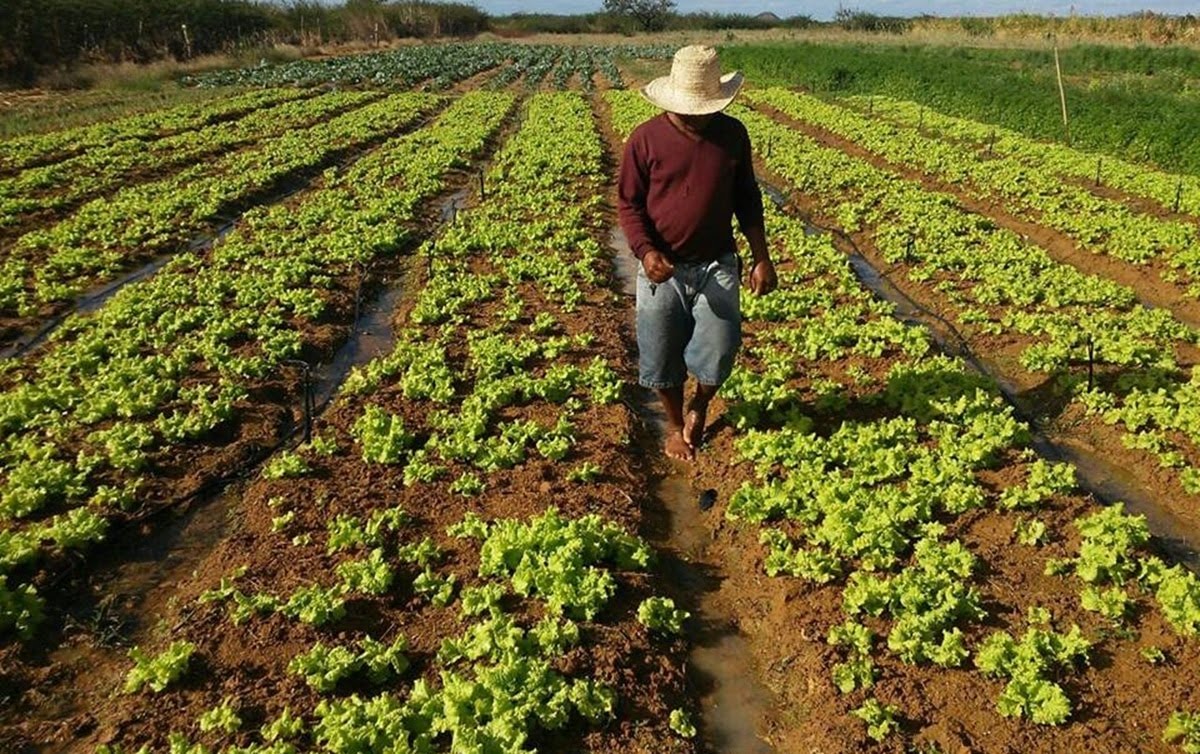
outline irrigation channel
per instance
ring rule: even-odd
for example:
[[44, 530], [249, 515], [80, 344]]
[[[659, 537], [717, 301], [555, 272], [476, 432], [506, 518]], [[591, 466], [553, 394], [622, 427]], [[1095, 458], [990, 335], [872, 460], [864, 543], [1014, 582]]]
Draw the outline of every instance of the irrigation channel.
[[[127, 649], [132, 637], [144, 636], [156, 626], [174, 596], [176, 586], [195, 570], [220, 541], [235, 534], [246, 481], [244, 473], [222, 481], [208, 493], [188, 503], [175, 516], [156, 524], [149, 536], [139, 531], [123, 531], [111, 541], [111, 551], [121, 553], [117, 564], [107, 569], [98, 563], [94, 572], [100, 574], [89, 587], [93, 599], [74, 601], [66, 617], [66, 630], [79, 629], [94, 639], [85, 643], [67, 643], [49, 654], [52, 664], [68, 668], [68, 673], [117, 677], [128, 669]], [[312, 420], [328, 406], [343, 380], [355, 368], [392, 349], [395, 339], [392, 327], [393, 313], [405, 294], [404, 274], [388, 277], [360, 309], [351, 336], [328, 363], [313, 368], [309, 387]], [[46, 720], [86, 719], [90, 702], [88, 694], [92, 684], [66, 684], [44, 700], [37, 713]], [[47, 754], [60, 754], [64, 742], [46, 743], [41, 750]], [[291, 437], [302, 433], [305, 424], [297, 422]], [[456, 192], [446, 203], [462, 200], [462, 192]]]
[[[735, 619], [716, 598], [722, 576], [722, 565], [708, 556], [705, 549], [712, 538], [712, 526], [706, 519], [713, 504], [714, 490], [695, 490], [680, 463], [663, 461], [654, 478], [652, 492], [666, 519], [654, 543], [666, 555], [663, 559], [668, 576], [682, 593], [692, 597], [686, 607], [693, 615], [688, 635], [691, 642], [690, 668], [704, 693], [700, 700], [701, 732], [710, 751], [743, 754], [769, 754], [776, 751], [760, 738], [757, 731], [773, 707], [772, 693], [759, 681], [748, 642], [738, 629]], [[648, 457], [659, 458], [665, 427], [665, 416], [652, 392], [638, 387], [637, 413], [648, 430], [642, 438]], [[633, 300], [636, 290], [637, 264], [619, 227], [612, 230], [611, 238], [616, 274], [622, 293], [629, 301], [629, 328], [633, 328]]]
[[[77, 720], [82, 733], [88, 725], [90, 696], [100, 685], [72, 682], [76, 678], [116, 676], [127, 668], [123, 643], [156, 626], [174, 596], [175, 585], [195, 569], [219, 542], [236, 534], [243, 485], [237, 477], [225, 480], [167, 520], [153, 522], [151, 532], [123, 531], [114, 538], [112, 551], [121, 553], [118, 563], [99, 568], [87, 595], [68, 610], [66, 632], [91, 635], [92, 641], [66, 642], [49, 657], [60, 669], [36, 714], [40, 719]], [[709, 546], [720, 523], [713, 520], [713, 490], [696, 490], [684, 465], [663, 461], [652, 462], [648, 538], [661, 550], [664, 571], [685, 598], [689, 612], [690, 671], [700, 694], [700, 733], [706, 751], [739, 754], [769, 754], [776, 750], [759, 735], [777, 714], [774, 694], [763, 684], [747, 638], [739, 631], [737, 619], [717, 597], [725, 566], [711, 555]], [[1034, 445], [1041, 454], [1076, 465], [1081, 486], [1107, 502], [1124, 501], [1130, 510], [1145, 515], [1152, 530], [1171, 554], [1194, 569], [1200, 566], [1200, 535], [1158, 505], [1153, 494], [1093, 451], [1039, 432]], [[405, 296], [405, 274], [395, 270], [379, 284], [367, 289], [350, 336], [328, 363], [311, 368], [307, 405], [314, 415], [323, 411], [350, 370], [389, 350], [394, 343], [393, 315]], [[845, 249], [857, 276], [875, 295], [893, 304], [899, 317], [912, 325], [928, 327], [944, 351], [962, 357], [994, 382], [1024, 417], [1015, 390], [995, 368], [975, 357], [950, 325], [919, 306], [854, 250]], [[641, 440], [645, 458], [659, 459], [664, 419], [651, 393], [640, 389], [633, 407], [645, 427]], [[636, 264], [618, 228], [611, 237], [616, 288], [627, 297], [631, 336]], [[435, 206], [443, 222], [451, 222], [473, 193], [467, 188], [445, 195]], [[71, 751], [67, 741], [45, 742], [41, 752]], [[779, 204], [784, 196], [767, 185], [764, 192]]]

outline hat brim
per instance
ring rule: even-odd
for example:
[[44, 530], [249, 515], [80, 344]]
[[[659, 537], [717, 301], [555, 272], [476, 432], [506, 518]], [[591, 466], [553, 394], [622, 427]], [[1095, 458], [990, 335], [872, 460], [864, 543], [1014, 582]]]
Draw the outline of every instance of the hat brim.
[[653, 80], [641, 89], [643, 96], [653, 104], [666, 111], [684, 115], [705, 115], [717, 113], [727, 108], [737, 96], [744, 82], [744, 74], [735, 71], [722, 76], [720, 80], [720, 95], [715, 98], [701, 98], [678, 91], [672, 87], [670, 76], [664, 76]]

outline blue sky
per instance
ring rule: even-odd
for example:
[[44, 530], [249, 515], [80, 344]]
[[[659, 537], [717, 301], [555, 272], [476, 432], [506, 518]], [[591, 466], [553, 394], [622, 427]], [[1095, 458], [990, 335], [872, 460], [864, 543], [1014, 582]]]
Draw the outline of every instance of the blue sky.
[[[1171, 14], [1195, 13], [1197, 6], [1196, 0], [1088, 0], [1074, 3], [1049, 0], [967, 0], [951, 4], [934, 0], [844, 0], [844, 6], [887, 15], [918, 15], [924, 13], [940, 15], [992, 15], [1023, 11], [1066, 16], [1073, 11], [1082, 15], [1115, 15], [1147, 10]], [[820, 19], [830, 19], [838, 7], [838, 0], [812, 0], [804, 3], [793, 0], [676, 0], [680, 11], [703, 11], [757, 13], [770, 10], [781, 16], [804, 14]], [[490, 13], [501, 14], [520, 12], [577, 13], [599, 10], [603, 0], [474, 0], [475, 4]]]

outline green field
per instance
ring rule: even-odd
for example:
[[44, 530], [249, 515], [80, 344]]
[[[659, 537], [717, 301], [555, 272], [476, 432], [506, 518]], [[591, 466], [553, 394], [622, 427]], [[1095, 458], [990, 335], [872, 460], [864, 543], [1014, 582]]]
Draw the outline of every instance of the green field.
[[1064, 45], [1061, 56], [1072, 139], [1066, 140], [1051, 48], [836, 38], [723, 44], [723, 66], [745, 70], [749, 83], [730, 111], [750, 132], [781, 289], [762, 298], [743, 293], [744, 345], [693, 463], [667, 462], [652, 397], [637, 387], [631, 256], [616, 230], [615, 181], [626, 138], [657, 111], [636, 89], [667, 68], [680, 32], [648, 38], [422, 44], [172, 75], [160, 88], [13, 93], [0, 127], [0, 751], [203, 754], [870, 752], [1200, 752], [1200, 173], [1199, 53], [1188, 48]]

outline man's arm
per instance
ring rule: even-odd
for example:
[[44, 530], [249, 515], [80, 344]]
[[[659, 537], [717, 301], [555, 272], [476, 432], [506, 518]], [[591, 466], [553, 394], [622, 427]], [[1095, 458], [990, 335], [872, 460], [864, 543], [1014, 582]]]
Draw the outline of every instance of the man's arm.
[[618, 220], [634, 255], [642, 263], [648, 277], [655, 283], [664, 283], [673, 273], [673, 267], [663, 253], [656, 248], [652, 240], [652, 223], [646, 210], [646, 200], [649, 189], [649, 170], [647, 158], [635, 133], [626, 142], [619, 169], [618, 188]]
[[626, 141], [619, 169], [618, 188], [618, 212], [619, 222], [634, 255], [641, 261], [647, 251], [655, 249], [651, 239], [651, 231], [652, 225], [646, 210], [646, 201], [649, 188], [649, 172], [647, 162], [635, 134]]
[[741, 230], [751, 248], [752, 260], [749, 279], [749, 288], [757, 295], [763, 295], [775, 289], [777, 281], [766, 238], [763, 200], [754, 172], [752, 146], [747, 132], [744, 139], [735, 180], [734, 210]]

